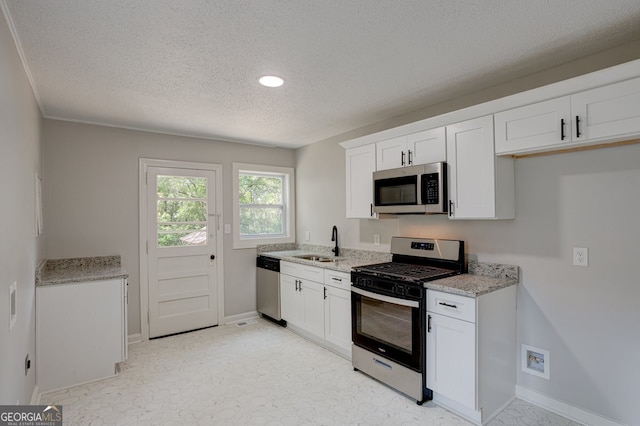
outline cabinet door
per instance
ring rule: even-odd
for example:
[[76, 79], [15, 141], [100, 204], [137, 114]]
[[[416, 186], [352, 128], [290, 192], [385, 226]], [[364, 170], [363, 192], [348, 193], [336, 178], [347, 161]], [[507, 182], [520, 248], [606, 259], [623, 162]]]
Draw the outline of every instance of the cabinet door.
[[426, 379], [427, 387], [433, 391], [472, 409], [476, 410], [476, 342], [475, 335], [476, 325], [472, 323], [428, 312], [430, 329], [427, 333], [427, 375]]
[[376, 171], [403, 167], [408, 165], [407, 148], [407, 137], [404, 136], [399, 137], [376, 143]]
[[43, 391], [47, 391], [79, 384], [115, 375], [115, 364], [124, 360], [123, 343], [127, 338], [123, 331], [124, 311], [123, 295], [124, 279], [113, 279], [37, 287], [36, 292], [36, 334], [38, 350], [36, 354], [36, 383]]
[[307, 331], [319, 337], [324, 338], [324, 285], [312, 281], [302, 280], [300, 284], [300, 288], [299, 292], [302, 298], [302, 304], [304, 308], [304, 322], [301, 326]]
[[412, 134], [407, 137], [407, 158], [410, 160], [409, 165], [415, 165], [426, 164], [436, 162], [442, 162], [446, 161], [446, 131], [444, 126], [439, 128], [433, 129]]
[[[580, 122], [572, 134], [575, 141], [598, 139], [612, 139], [623, 140], [625, 135], [634, 136], [640, 133], [640, 78], [634, 79], [578, 93], [571, 96], [572, 119], [579, 117]], [[577, 135], [576, 131], [580, 131], [580, 136]]]
[[372, 175], [376, 167], [376, 144], [372, 144], [346, 150], [346, 218], [370, 218], [375, 217], [373, 213], [373, 179]]
[[449, 170], [449, 196], [452, 203], [450, 214], [450, 218], [454, 219], [481, 218], [496, 218], [495, 167], [494, 136], [493, 127], [493, 116], [486, 116], [475, 119], [447, 126], [447, 155]]
[[351, 343], [351, 292], [348, 290], [325, 286], [326, 295], [324, 316], [325, 320], [324, 328], [326, 340], [338, 346], [346, 351], [350, 351]]
[[281, 318], [295, 325], [301, 326], [304, 321], [304, 316], [303, 312], [304, 306], [301, 300], [300, 292], [298, 290], [297, 278], [286, 274], [280, 274], [281, 298]]
[[496, 154], [506, 154], [536, 152], [552, 147], [557, 148], [572, 142], [572, 134], [570, 106], [570, 96], [555, 99], [505, 111], [495, 114], [495, 148]]

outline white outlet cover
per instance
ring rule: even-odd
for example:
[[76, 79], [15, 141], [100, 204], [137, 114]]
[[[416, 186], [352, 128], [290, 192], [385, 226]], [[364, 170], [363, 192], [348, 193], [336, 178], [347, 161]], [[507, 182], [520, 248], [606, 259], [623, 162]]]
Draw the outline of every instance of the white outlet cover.
[[576, 266], [587, 267], [588, 265], [588, 248], [580, 247], [574, 247], [573, 250], [573, 265]]

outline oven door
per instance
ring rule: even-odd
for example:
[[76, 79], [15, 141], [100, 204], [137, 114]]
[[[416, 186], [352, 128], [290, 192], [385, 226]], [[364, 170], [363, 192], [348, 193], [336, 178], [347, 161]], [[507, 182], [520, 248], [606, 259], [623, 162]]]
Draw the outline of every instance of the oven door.
[[409, 300], [378, 294], [352, 286], [351, 298], [352, 308], [352, 339], [354, 344], [365, 349], [419, 372], [422, 372], [422, 359], [421, 354], [422, 348], [421, 329], [422, 315], [420, 315], [422, 301]]

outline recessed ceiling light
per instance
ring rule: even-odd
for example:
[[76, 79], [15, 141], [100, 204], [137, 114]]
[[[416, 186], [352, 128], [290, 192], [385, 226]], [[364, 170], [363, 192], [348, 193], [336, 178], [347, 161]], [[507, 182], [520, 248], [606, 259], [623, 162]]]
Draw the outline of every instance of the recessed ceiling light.
[[260, 84], [267, 87], [279, 87], [283, 85], [284, 81], [282, 78], [275, 76], [264, 76], [259, 79]]

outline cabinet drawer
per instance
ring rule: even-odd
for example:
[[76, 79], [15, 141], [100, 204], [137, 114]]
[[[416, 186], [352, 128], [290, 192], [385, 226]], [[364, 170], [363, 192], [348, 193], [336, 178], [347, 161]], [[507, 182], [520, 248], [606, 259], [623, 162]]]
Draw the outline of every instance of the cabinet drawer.
[[324, 269], [317, 267], [283, 261], [280, 265], [280, 271], [281, 273], [308, 280], [313, 281], [320, 283], [324, 283]]
[[324, 280], [324, 284], [330, 286], [338, 288], [346, 289], [350, 289], [351, 281], [350, 274], [333, 270], [325, 269]]
[[432, 290], [427, 290], [427, 311], [462, 320], [474, 323], [476, 322], [476, 299], [474, 298], [453, 294]]

